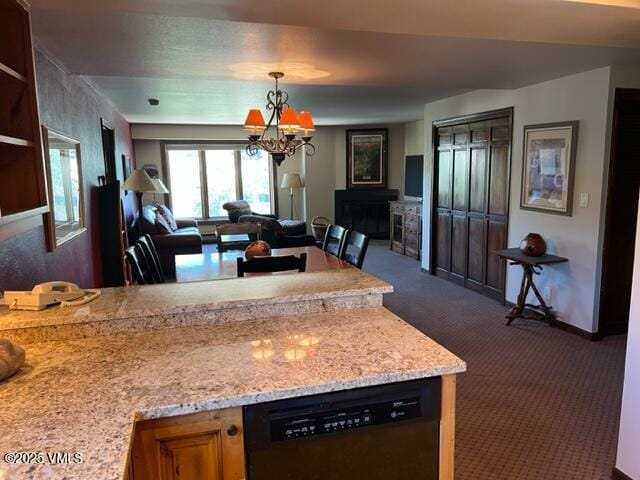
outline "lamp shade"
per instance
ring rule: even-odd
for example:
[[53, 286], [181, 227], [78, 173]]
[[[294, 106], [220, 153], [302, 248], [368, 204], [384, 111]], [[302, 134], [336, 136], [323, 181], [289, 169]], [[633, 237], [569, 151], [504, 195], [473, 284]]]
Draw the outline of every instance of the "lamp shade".
[[301, 111], [298, 117], [300, 126], [300, 129], [307, 131], [313, 131], [316, 129], [315, 128], [312, 117], [310, 112]]
[[293, 173], [285, 173], [282, 179], [280, 187], [283, 188], [300, 188], [304, 186], [304, 184], [299, 174]]
[[279, 122], [279, 127], [284, 130], [297, 129], [300, 125], [299, 120], [294, 109], [290, 108], [285, 108], [282, 112]]
[[154, 193], [161, 194], [168, 194], [170, 193], [166, 186], [165, 187], [164, 183], [158, 178], [151, 179], [156, 187], [156, 191], [155, 189]]
[[156, 186], [151, 178], [144, 169], [139, 169], [132, 172], [130, 176], [126, 179], [122, 186], [122, 189], [137, 192], [147, 192], [152, 193], [156, 191]]
[[265, 130], [266, 128], [265, 122], [262, 114], [259, 109], [251, 109], [248, 114], [245, 120], [244, 125], [245, 129], [254, 131], [259, 130]]

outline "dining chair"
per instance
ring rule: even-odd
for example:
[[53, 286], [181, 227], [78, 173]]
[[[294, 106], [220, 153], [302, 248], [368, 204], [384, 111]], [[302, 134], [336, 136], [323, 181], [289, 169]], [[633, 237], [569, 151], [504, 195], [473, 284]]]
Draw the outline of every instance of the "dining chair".
[[345, 243], [345, 245], [341, 259], [360, 269], [361, 269], [364, 261], [368, 246], [370, 240], [368, 236], [360, 232], [354, 231], [349, 231]]
[[342, 257], [345, 245], [345, 241], [348, 230], [341, 226], [337, 225], [330, 225], [327, 229], [322, 246], [322, 250], [339, 258]]
[[299, 272], [305, 272], [306, 268], [307, 254], [302, 252], [298, 258], [294, 255], [254, 257], [246, 261], [243, 257], [237, 257], [237, 277], [244, 277], [246, 273], [268, 273], [289, 271], [296, 270]]
[[158, 254], [154, 243], [149, 234], [144, 234], [137, 240], [142, 252], [146, 259], [151, 271], [155, 283], [165, 283], [165, 279]]
[[150, 268], [139, 244], [130, 245], [125, 251], [125, 257], [131, 268], [133, 279], [139, 285], [153, 284], [154, 280], [150, 270]]
[[[237, 250], [244, 248], [249, 242], [261, 239], [261, 223], [229, 223], [216, 226], [216, 239], [218, 252], [224, 252], [225, 250], [235, 246]], [[248, 236], [248, 241], [244, 238], [237, 236]], [[228, 238], [225, 239], [221, 238], [224, 236]]]

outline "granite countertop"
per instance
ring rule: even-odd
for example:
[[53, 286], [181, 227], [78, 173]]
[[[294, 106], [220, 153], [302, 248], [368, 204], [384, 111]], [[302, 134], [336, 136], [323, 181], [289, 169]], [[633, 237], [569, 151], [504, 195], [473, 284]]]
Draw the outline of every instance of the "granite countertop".
[[78, 464], [53, 465], [47, 464], [18, 466], [0, 462], [0, 479], [20, 479], [113, 480], [122, 478], [128, 454], [134, 419], [155, 418], [250, 404], [299, 396], [461, 372], [467, 367], [463, 361], [385, 309], [378, 308], [235, 322], [218, 325], [161, 330], [32, 344], [27, 347], [27, 364], [21, 372], [0, 385], [0, 453], [20, 451], [81, 453], [84, 461]]
[[177, 315], [261, 304], [276, 304], [294, 301], [344, 297], [352, 295], [381, 294], [392, 292], [392, 286], [371, 275], [354, 268], [350, 269], [287, 275], [261, 276], [215, 281], [107, 288], [102, 289], [101, 297], [85, 305], [65, 308], [54, 306], [38, 312], [11, 310], [0, 304], [0, 334], [4, 330], [95, 322], [162, 315]]

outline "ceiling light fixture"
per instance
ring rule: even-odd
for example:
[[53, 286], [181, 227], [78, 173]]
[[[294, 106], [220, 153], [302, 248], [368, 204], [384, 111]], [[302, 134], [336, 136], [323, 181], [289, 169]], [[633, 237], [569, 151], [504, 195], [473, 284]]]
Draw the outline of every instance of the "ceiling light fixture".
[[[284, 161], [285, 157], [294, 155], [297, 150], [304, 148], [305, 154], [312, 156], [315, 152], [315, 146], [311, 143], [312, 133], [315, 129], [311, 113], [302, 111], [299, 116], [288, 103], [289, 97], [287, 92], [280, 90], [277, 81], [285, 75], [281, 72], [270, 72], [269, 76], [275, 79], [275, 90], [268, 91], [266, 109], [272, 113], [267, 124], [260, 109], [250, 109], [244, 124], [244, 129], [250, 132], [248, 136], [249, 140], [246, 150], [249, 155], [255, 155], [261, 150], [268, 152], [278, 166]], [[266, 136], [273, 125], [276, 129], [275, 137]]]

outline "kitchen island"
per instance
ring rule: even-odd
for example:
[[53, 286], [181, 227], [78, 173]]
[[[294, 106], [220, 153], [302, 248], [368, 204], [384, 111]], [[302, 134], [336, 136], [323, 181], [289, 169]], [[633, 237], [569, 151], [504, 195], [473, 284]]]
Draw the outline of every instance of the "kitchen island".
[[[105, 298], [114, 293], [121, 299], [118, 307], [133, 300], [125, 296], [161, 295], [157, 289], [167, 289], [167, 296], [173, 295], [173, 305], [156, 305], [147, 311], [143, 326], [135, 329], [131, 320], [123, 324], [116, 312], [106, 313], [106, 303], [99, 310], [103, 313], [78, 324], [101, 323], [100, 334], [90, 335], [91, 329], [64, 339], [55, 334], [54, 310], [48, 311], [40, 322], [48, 341], [43, 341], [30, 323], [38, 314], [9, 312], [0, 316], [0, 336], [35, 340], [24, 344], [28, 361], [23, 370], [0, 385], [0, 453], [43, 452], [43, 463], [27, 464], [0, 463], [0, 479], [77, 479], [106, 480], [127, 478], [131, 469], [131, 448], [136, 442], [136, 426], [159, 419], [184, 418], [204, 412], [234, 412], [241, 406], [432, 377], [442, 377], [442, 414], [440, 422], [440, 478], [452, 479], [455, 374], [465, 371], [464, 362], [381, 306], [381, 294], [392, 290], [385, 282], [355, 270], [346, 277], [319, 278], [302, 286], [308, 276], [336, 275], [327, 273], [280, 276], [271, 296], [262, 293], [259, 301], [251, 287], [265, 281], [259, 277], [241, 280], [246, 296], [236, 293], [231, 301], [217, 289], [229, 291], [229, 284], [237, 281], [206, 282], [209, 300], [176, 298], [172, 285], [137, 287], [128, 291], [105, 292]], [[246, 310], [260, 302], [260, 315], [218, 315], [241, 306]], [[47, 453], [69, 452], [68, 463], [54, 463]], [[273, 305], [273, 316], [263, 316], [267, 305]], [[73, 321], [67, 318], [62, 329], [65, 333]], [[195, 325], [187, 319], [191, 314], [199, 318]], [[233, 426], [243, 430], [237, 414]], [[181, 295], [194, 295], [194, 291], [181, 290]], [[227, 474], [218, 478], [244, 478]], [[348, 289], [334, 289], [339, 282]], [[188, 312], [178, 313], [175, 304]], [[161, 322], [152, 320], [153, 316], [162, 316]], [[204, 284], [195, 284], [202, 294]], [[77, 320], [78, 312], [67, 312]], [[236, 448], [241, 448], [242, 441], [236, 440]], [[243, 464], [238, 458], [227, 461]]]

